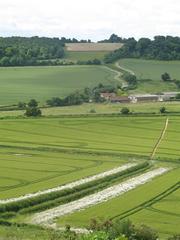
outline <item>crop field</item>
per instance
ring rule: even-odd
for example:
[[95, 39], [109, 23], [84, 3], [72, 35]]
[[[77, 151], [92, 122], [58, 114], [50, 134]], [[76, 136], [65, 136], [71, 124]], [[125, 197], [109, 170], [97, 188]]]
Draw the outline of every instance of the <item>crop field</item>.
[[132, 91], [135, 92], [144, 92], [153, 93], [165, 91], [176, 91], [178, 90], [175, 84], [173, 83], [166, 83], [161, 80], [161, 76], [164, 72], [168, 72], [170, 75], [172, 79], [176, 79], [179, 80], [180, 78], [180, 61], [161, 61], [149, 60], [129, 59], [123, 59], [119, 61], [119, 65], [123, 68], [130, 71], [134, 72], [139, 80], [138, 85], [138, 89]]
[[92, 51], [92, 52], [96, 51], [101, 52], [108, 52], [113, 51], [122, 47], [124, 45], [121, 43], [66, 43], [66, 49], [67, 51], [84, 52]]
[[111, 84], [118, 82], [113, 78], [116, 74], [107, 68], [100, 66], [66, 66], [64, 67], [20, 67], [4, 68], [0, 68], [0, 82], [1, 86], [0, 91], [0, 105], [16, 104], [20, 101], [27, 101], [30, 99], [34, 98], [43, 103], [48, 99], [52, 97], [63, 97], [77, 90], [80, 90], [86, 87], [90, 87], [97, 86], [98, 83]]
[[[160, 230], [161, 235], [168, 235], [178, 231], [179, 217], [179, 206], [175, 212], [170, 203], [178, 205], [179, 194], [178, 183], [180, 174], [179, 161], [179, 141], [180, 121], [179, 117], [170, 116], [166, 133], [161, 141], [152, 162], [149, 157], [161, 136], [167, 117], [95, 117], [76, 117], [25, 119], [7, 119], [1, 120], [0, 133], [1, 137], [0, 160], [0, 215], [2, 219], [5, 209], [12, 213], [14, 206], [17, 212], [8, 221], [29, 222], [41, 213], [46, 210], [76, 201], [80, 201], [83, 196], [86, 200], [93, 194], [103, 193], [124, 181], [130, 182], [132, 177], [136, 178], [162, 168], [167, 169], [162, 175], [158, 175], [149, 181], [145, 182], [130, 190], [105, 202], [100, 202], [83, 210], [72, 213], [53, 219], [59, 227], [68, 224], [77, 227], [86, 227], [91, 218], [98, 217], [116, 219], [130, 218], [140, 225], [143, 216], [147, 216], [144, 222], [151, 226], [152, 218], [157, 218], [152, 225], [155, 229]], [[90, 182], [65, 191], [50, 193], [43, 196], [25, 200], [2, 207], [1, 202], [5, 200], [50, 189], [79, 180], [114, 169], [124, 167], [124, 171], [111, 173], [112, 177], [106, 175], [101, 179]], [[164, 214], [171, 217], [165, 222]], [[129, 170], [125, 168], [130, 163]], [[168, 227], [164, 230], [165, 223]]]
[[[179, 205], [176, 210], [176, 207], [180, 196], [180, 192], [178, 191], [169, 195], [164, 199], [159, 202], [154, 201], [155, 207], [157, 204], [157, 208], [163, 209], [166, 205], [166, 210], [169, 214], [169, 216], [167, 212], [166, 218], [163, 219], [165, 213], [158, 211], [154, 211], [154, 216], [149, 211], [149, 207], [151, 210], [151, 203], [153, 207], [153, 204], [150, 200], [164, 192], [166, 189], [170, 188], [176, 184], [179, 178], [180, 169], [176, 169], [164, 175], [159, 177], [152, 181], [129, 192], [128, 192], [121, 196], [116, 198], [81, 211], [59, 218], [56, 222], [61, 226], [67, 224], [78, 227], [87, 227], [90, 219], [94, 218], [115, 219], [123, 219], [127, 218], [131, 219], [140, 224], [145, 223], [153, 227], [158, 230], [161, 234], [165, 235], [172, 234], [179, 231], [178, 227], [180, 223], [179, 216], [180, 212]], [[170, 198], [173, 201], [174, 207], [171, 205]], [[165, 200], [169, 198], [169, 205]], [[177, 212], [174, 215], [174, 220], [173, 217], [173, 213]], [[168, 220], [170, 214], [171, 219]], [[171, 222], [172, 219], [176, 222]], [[175, 227], [171, 228], [171, 225]], [[166, 204], [162, 203], [166, 202]], [[167, 224], [167, 228], [165, 227]]]
[[109, 52], [105, 51], [78, 51], [80, 52], [76, 51], [65, 51], [65, 59], [67, 59], [73, 61], [86, 61], [91, 60], [98, 59], [102, 61], [104, 58], [104, 56]]

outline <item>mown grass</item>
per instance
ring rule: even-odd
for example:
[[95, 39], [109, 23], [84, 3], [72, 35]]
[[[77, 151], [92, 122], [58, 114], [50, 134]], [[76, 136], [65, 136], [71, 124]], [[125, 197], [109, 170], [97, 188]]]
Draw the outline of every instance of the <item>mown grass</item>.
[[102, 66], [62, 66], [58, 67], [20, 67], [0, 68], [0, 105], [16, 104], [20, 101], [27, 101], [32, 98], [34, 98], [43, 103], [50, 98], [55, 97], [63, 97], [77, 90], [81, 90], [87, 87], [93, 87], [98, 85], [98, 83], [111, 84], [116, 83], [116, 79], [115, 81], [114, 78], [115, 73]]
[[175, 84], [173, 83], [166, 83], [161, 80], [161, 76], [164, 72], [168, 72], [171, 76], [172, 79], [176, 79], [179, 80], [180, 78], [180, 61], [160, 61], [150, 60], [130, 59], [123, 59], [119, 61], [119, 65], [123, 67], [124, 68], [132, 70], [136, 75], [139, 81], [138, 80], [138, 85], [137, 89], [136, 89], [131, 92], [142, 92], [155, 93], [165, 91], [175, 91], [179, 90]]

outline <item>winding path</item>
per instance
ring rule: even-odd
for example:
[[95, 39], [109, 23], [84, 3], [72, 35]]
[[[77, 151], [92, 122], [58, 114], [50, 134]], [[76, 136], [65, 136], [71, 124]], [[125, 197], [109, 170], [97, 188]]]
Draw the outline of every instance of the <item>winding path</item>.
[[152, 153], [151, 156], [151, 158], [152, 160], [155, 155], [160, 144], [164, 137], [168, 127], [169, 119], [167, 118], [163, 129], [159, 138], [158, 139], [157, 143], [156, 143]]

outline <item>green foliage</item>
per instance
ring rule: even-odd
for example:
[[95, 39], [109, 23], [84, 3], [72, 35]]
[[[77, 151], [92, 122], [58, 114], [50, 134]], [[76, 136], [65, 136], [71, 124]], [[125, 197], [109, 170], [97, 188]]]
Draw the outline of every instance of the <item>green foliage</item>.
[[140, 38], [137, 42], [134, 38], [124, 39], [123, 42], [125, 43], [123, 47], [105, 56], [105, 62], [107, 63], [111, 63], [121, 58], [142, 58], [146, 59], [167, 60], [179, 60], [180, 58], [180, 38], [178, 37], [166, 36], [168, 37], [160, 36], [155, 36], [153, 40], [151, 40], [147, 38]]
[[156, 231], [153, 230], [149, 227], [145, 225], [141, 225], [140, 227], [136, 227], [135, 230], [135, 232], [133, 234], [134, 239], [139, 240], [156, 240], [158, 239], [158, 235]]
[[162, 114], [166, 113], [166, 108], [165, 107], [161, 107], [160, 110], [161, 115]]
[[22, 110], [26, 108], [26, 103], [23, 102], [19, 102], [18, 105], [18, 109]]
[[109, 240], [109, 234], [107, 232], [99, 231], [100, 232], [96, 232], [86, 235], [85, 235], [81, 237], [80, 236], [80, 240]]
[[165, 73], [161, 75], [161, 79], [164, 81], [170, 81], [171, 79], [170, 75], [168, 74], [170, 73], [165, 72]]
[[30, 117], [37, 117], [42, 115], [42, 113], [40, 109], [38, 107], [38, 102], [34, 99], [32, 99], [28, 102], [25, 114], [25, 116]]
[[32, 99], [28, 102], [27, 106], [28, 104], [28, 107], [33, 108], [33, 107], [37, 107], [38, 106], [38, 102], [34, 99]]
[[129, 108], [125, 107], [124, 106], [121, 110], [121, 114], [126, 115], [130, 113], [130, 112]]
[[56, 38], [48, 38], [42, 37], [44, 38], [36, 37], [27, 38], [23, 37], [14, 37], [2, 38], [1, 36], [0, 41], [0, 66], [19, 66], [34, 65], [38, 65], [38, 60], [54, 59], [58, 58], [62, 58], [64, 55], [64, 49], [63, 51], [64, 43], [60, 39]]
[[126, 72], [122, 75], [122, 77], [128, 84], [128, 89], [133, 89], [137, 88], [137, 77], [134, 75], [130, 73]]
[[79, 60], [77, 62], [78, 65], [101, 65], [101, 61], [98, 59], [92, 59], [94, 60], [89, 60], [85, 61]]
[[42, 115], [42, 113], [40, 109], [36, 107], [31, 108], [29, 107], [26, 109], [25, 116], [30, 117], [38, 117]]

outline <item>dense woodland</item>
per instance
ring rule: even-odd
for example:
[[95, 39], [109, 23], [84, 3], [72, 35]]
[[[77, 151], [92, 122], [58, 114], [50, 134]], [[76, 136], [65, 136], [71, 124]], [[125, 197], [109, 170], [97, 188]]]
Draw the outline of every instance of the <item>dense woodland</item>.
[[[107, 55], [106, 54], [105, 61], [106, 63], [110, 63], [115, 61], [121, 58], [141, 58], [145, 59], [164, 60], [180, 60], [180, 38], [178, 37], [166, 36], [167, 37], [161, 36], [155, 36], [153, 40], [151, 40], [148, 38], [142, 38], [137, 41], [133, 38], [125, 39], [121, 39], [122, 42], [124, 42], [124, 46], [122, 48], [115, 51]], [[116, 36], [116, 40], [118, 41], [118, 39]], [[114, 35], [113, 39], [115, 39]]]
[[82, 40], [78, 41], [78, 40], [74, 38], [72, 39], [67, 39], [63, 37], [61, 39], [57, 38], [53, 38], [39, 37], [35, 36], [35, 37], [28, 38], [24, 37], [5, 37], [7, 38], [0, 37], [0, 66], [15, 66], [38, 65], [52, 65], [51, 62], [47, 62], [47, 60], [54, 59], [60, 59], [64, 57], [64, 47], [65, 43], [91, 42], [89, 41], [91, 40]]
[[[64, 38], [53, 38], [39, 37], [35, 36], [30, 38], [22, 37], [5, 37], [7, 38], [0, 37], [0, 66], [15, 66], [38, 65], [60, 65], [63, 63], [53, 61], [56, 59], [60, 59], [64, 57], [64, 49], [65, 43], [82, 43], [91, 42], [91, 40], [78, 40], [74, 38], [70, 39]], [[127, 38], [129, 39], [122, 38], [115, 34], [112, 34], [109, 39], [103, 40], [99, 42], [110, 43], [124, 43], [123, 47], [117, 50], [106, 55], [104, 61], [107, 63], [111, 63], [121, 58], [141, 58], [145, 59], [166, 60], [180, 60], [180, 37], [165, 36], [155, 36], [153, 40], [146, 38], [142, 38], [137, 41], [133, 38]], [[99, 64], [101, 63], [97, 58], [96, 61], [77, 63], [80, 64]]]

